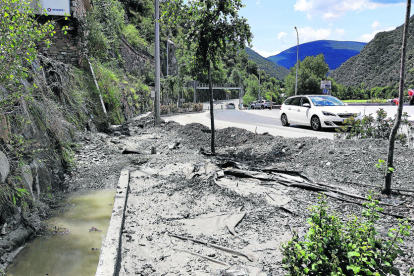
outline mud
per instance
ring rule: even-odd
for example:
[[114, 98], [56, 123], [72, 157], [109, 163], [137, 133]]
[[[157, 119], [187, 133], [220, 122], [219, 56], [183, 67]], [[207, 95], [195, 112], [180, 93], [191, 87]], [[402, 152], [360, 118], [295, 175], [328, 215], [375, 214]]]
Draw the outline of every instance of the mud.
[[[220, 129], [216, 131], [216, 156], [206, 156], [201, 153], [209, 152], [210, 130], [201, 124], [180, 125], [172, 121], [153, 128], [151, 117], [134, 118], [122, 127], [123, 133], [106, 134], [86, 132], [77, 134], [78, 149], [76, 157], [78, 166], [68, 178], [66, 184], [67, 191], [82, 189], [100, 189], [114, 187], [120, 172], [124, 167], [130, 170], [130, 189], [122, 238], [122, 246], [119, 275], [284, 275], [280, 245], [291, 238], [294, 229], [302, 239], [307, 230], [308, 207], [317, 203], [319, 193], [281, 185], [273, 182], [235, 177], [223, 173], [228, 167], [261, 172], [264, 168], [298, 171], [313, 181], [325, 183], [347, 192], [366, 196], [370, 190], [378, 193], [383, 183], [382, 176], [374, 166], [381, 159], [386, 159], [387, 143], [379, 140], [350, 141], [309, 138], [298, 138], [292, 139], [264, 134], [260, 135], [237, 128]], [[413, 150], [397, 144], [396, 148], [394, 188], [414, 191]], [[384, 206], [386, 212], [413, 218], [413, 192], [395, 192], [391, 196], [375, 195], [383, 203], [399, 203], [399, 206]], [[353, 214], [361, 215], [362, 206], [327, 197], [328, 205], [344, 219]], [[404, 275], [414, 264], [414, 240], [412, 236], [406, 238], [402, 250], [407, 254], [397, 260], [396, 265]], [[386, 235], [388, 229], [396, 226], [398, 222], [394, 216], [380, 215], [381, 234]], [[203, 242], [203, 244], [181, 239], [174, 236], [190, 238]], [[213, 247], [215, 246], [231, 249], [233, 253]], [[360, 204], [361, 200], [348, 198]], [[153, 148], [157, 154], [150, 154]]]

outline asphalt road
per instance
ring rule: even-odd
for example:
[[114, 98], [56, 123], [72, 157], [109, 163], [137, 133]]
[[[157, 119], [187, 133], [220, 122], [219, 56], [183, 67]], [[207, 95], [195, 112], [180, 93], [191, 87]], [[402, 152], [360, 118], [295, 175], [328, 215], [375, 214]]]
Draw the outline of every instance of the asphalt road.
[[[228, 127], [236, 127], [245, 129], [259, 134], [267, 132], [273, 135], [295, 138], [304, 137], [312, 137], [333, 139], [336, 132], [335, 129], [324, 129], [321, 131], [314, 131], [309, 127], [305, 126], [293, 125], [286, 127], [282, 127], [279, 117], [279, 109], [267, 110], [249, 110], [225, 109], [225, 102], [214, 105], [215, 126], [217, 130]], [[209, 110], [204, 110], [204, 112], [169, 116], [163, 117], [164, 120], [169, 121], [175, 121], [181, 124], [198, 123], [204, 124], [205, 126], [210, 127], [210, 114]], [[383, 108], [388, 114], [388, 116], [393, 116], [397, 111], [397, 106], [351, 106], [356, 108], [366, 115], [371, 114], [375, 117], [375, 113], [379, 108]], [[411, 121], [414, 120], [414, 106], [404, 106], [404, 112], [407, 112], [411, 116], [407, 119]], [[222, 104], [224, 109], [221, 109]]]
[[[216, 129], [223, 129], [229, 127], [235, 127], [242, 128], [255, 133], [261, 134], [266, 132], [272, 135], [294, 138], [307, 137], [315, 137], [320, 138], [333, 139], [335, 131], [336, 130], [330, 129], [319, 131], [314, 131], [309, 127], [292, 125], [289, 127], [283, 127], [278, 117], [279, 111], [278, 109], [270, 110], [241, 110], [233, 109], [229, 110], [225, 109], [215, 109], [214, 113]], [[168, 121], [175, 121], [183, 125], [191, 123], [200, 123], [210, 128], [210, 112], [206, 110], [201, 113], [190, 113], [178, 115], [167, 116], [163, 116], [163, 120]]]
[[222, 110], [215, 110], [214, 115], [215, 113], [215, 119], [228, 122], [235, 123], [245, 124], [264, 125], [273, 125], [282, 126], [281, 122], [279, 118], [279, 110], [260, 110], [250, 111], [230, 110], [224, 109]]

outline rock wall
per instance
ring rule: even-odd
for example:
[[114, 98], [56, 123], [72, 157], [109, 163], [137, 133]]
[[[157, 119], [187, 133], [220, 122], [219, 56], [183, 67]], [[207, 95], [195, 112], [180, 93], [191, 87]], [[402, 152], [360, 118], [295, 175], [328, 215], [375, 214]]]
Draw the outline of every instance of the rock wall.
[[122, 57], [125, 62], [124, 66], [126, 71], [131, 72], [142, 72], [145, 68], [145, 66], [151, 66], [154, 68], [155, 64], [154, 57], [149, 53], [136, 49], [125, 40], [127, 39], [121, 39], [121, 44], [119, 49]]
[[[62, 62], [76, 66], [79, 66], [82, 57], [81, 50], [82, 34], [80, 30], [80, 21], [86, 17], [87, 10], [91, 9], [91, 4], [90, 0], [71, 0], [71, 16], [64, 20], [64, 16], [42, 16], [39, 18], [39, 22], [45, 22], [49, 20], [54, 20], [56, 23], [55, 28], [56, 34], [50, 38], [52, 45], [48, 48], [43, 45], [39, 49], [42, 54], [46, 56]], [[65, 26], [68, 26], [66, 33], [61, 29]]]
[[[70, 22], [62, 20], [58, 21], [55, 27], [56, 34], [51, 38], [52, 44], [49, 48], [43, 46], [40, 51], [43, 55], [64, 63], [73, 65], [74, 66], [78, 66], [80, 62], [81, 55], [81, 51], [79, 46], [80, 42], [80, 37], [78, 32], [78, 28], [76, 22], [72, 19]], [[65, 35], [62, 29], [65, 25], [69, 25], [69, 29]]]

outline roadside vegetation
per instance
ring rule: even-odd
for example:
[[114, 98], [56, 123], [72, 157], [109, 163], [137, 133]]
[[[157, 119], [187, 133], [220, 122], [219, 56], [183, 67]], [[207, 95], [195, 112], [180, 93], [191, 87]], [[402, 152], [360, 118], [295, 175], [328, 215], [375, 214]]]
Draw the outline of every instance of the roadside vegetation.
[[288, 275], [350, 275], [400, 275], [400, 271], [394, 267], [394, 260], [405, 253], [400, 248], [404, 242], [403, 238], [409, 235], [411, 226], [407, 220], [400, 220], [399, 226], [388, 230], [388, 238], [381, 237], [378, 230], [380, 226], [378, 222], [382, 209], [378, 205], [378, 200], [373, 199], [373, 195], [367, 195], [368, 202], [364, 204], [365, 209], [359, 219], [355, 214], [345, 222], [340, 219], [337, 213], [329, 213], [326, 198], [320, 196], [318, 204], [310, 208], [311, 216], [308, 220], [310, 227], [302, 242], [297, 233], [293, 232], [293, 239], [282, 246], [283, 260], [284, 267], [289, 271]]

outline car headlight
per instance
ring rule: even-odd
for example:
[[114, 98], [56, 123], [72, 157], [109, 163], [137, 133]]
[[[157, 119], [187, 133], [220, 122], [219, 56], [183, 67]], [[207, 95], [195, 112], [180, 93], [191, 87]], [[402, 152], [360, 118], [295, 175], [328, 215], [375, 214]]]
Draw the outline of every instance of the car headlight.
[[322, 111], [323, 115], [328, 116], [338, 116], [335, 114], [330, 112]]

